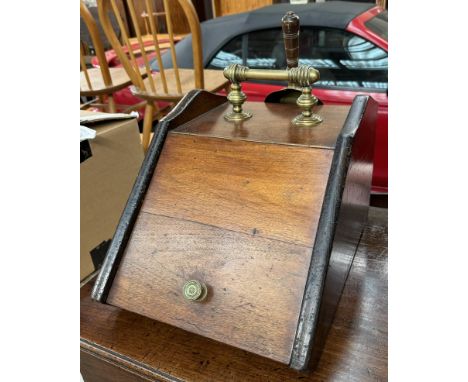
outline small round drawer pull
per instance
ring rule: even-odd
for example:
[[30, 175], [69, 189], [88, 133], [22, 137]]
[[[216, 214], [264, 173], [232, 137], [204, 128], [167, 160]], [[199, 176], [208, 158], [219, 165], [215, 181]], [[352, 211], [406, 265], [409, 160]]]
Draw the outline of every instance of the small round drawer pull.
[[183, 295], [186, 300], [192, 301], [196, 301], [198, 302], [204, 300], [207, 294], [207, 289], [205, 284], [200, 282], [196, 280], [190, 280], [185, 283], [183, 287]]

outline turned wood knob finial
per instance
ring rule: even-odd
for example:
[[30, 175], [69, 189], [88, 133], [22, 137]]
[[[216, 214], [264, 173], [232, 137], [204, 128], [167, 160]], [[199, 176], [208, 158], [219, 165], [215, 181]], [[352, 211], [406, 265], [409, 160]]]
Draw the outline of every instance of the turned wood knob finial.
[[287, 65], [288, 68], [293, 68], [298, 66], [299, 52], [299, 37], [300, 19], [293, 11], [289, 11], [283, 16], [282, 21], [282, 26], [283, 34]]
[[183, 295], [186, 300], [193, 301], [202, 301], [206, 298], [207, 292], [207, 288], [205, 284], [197, 280], [189, 280], [184, 284], [183, 289]]

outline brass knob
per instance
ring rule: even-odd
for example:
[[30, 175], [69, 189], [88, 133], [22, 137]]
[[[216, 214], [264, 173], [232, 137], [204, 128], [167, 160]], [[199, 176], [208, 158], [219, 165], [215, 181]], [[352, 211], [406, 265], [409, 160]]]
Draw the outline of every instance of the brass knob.
[[183, 295], [186, 300], [199, 302], [205, 299], [207, 294], [207, 289], [205, 284], [196, 280], [190, 280], [185, 283], [183, 287]]

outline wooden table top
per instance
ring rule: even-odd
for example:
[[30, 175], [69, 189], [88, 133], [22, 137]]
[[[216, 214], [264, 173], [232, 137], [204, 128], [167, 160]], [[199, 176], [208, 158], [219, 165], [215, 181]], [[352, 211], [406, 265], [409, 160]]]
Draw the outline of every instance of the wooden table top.
[[81, 371], [85, 382], [104, 381], [245, 381], [387, 381], [387, 209], [371, 208], [368, 222], [355, 258], [322, 355], [316, 370], [312, 372], [296, 372], [281, 364], [150, 319], [107, 305], [103, 305], [89, 299], [92, 281], [81, 287], [81, 342], [82, 358]]

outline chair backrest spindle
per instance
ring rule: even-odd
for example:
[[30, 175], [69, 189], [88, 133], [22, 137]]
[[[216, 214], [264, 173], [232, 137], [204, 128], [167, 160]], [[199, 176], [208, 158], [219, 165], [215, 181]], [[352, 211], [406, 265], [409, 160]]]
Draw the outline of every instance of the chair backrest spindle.
[[[112, 85], [112, 81], [109, 69], [107, 62], [103, 45], [100, 37], [99, 32], [96, 21], [94, 19], [91, 13], [83, 2], [80, 0], [80, 14], [89, 32], [95, 53], [98, 59], [100, 68], [104, 83], [107, 87]], [[81, 45], [80, 55], [83, 55], [83, 62], [81, 62], [81, 67], [84, 72], [88, 83], [89, 77], [86, 68], [86, 64], [84, 64], [84, 68], [83, 70], [84, 54], [83, 50]], [[91, 89], [90, 83], [89, 81], [88, 85]]]
[[154, 16], [155, 12], [153, 11], [152, 0], [145, 0], [146, 5], [149, 16], [149, 22], [154, 45], [159, 68], [161, 76], [162, 85], [165, 93], [168, 94], [168, 89], [166, 77], [160, 51], [159, 44], [158, 39], [157, 41], [158, 23], [157, 17]]
[[180, 80], [180, 76], [175, 49], [174, 39], [173, 34], [173, 30], [170, 7], [167, 0], [163, 0], [165, 12], [166, 12], [166, 24], [169, 36], [170, 43], [170, 47], [172, 63], [174, 70], [176, 81], [177, 90], [180, 95], [182, 91]]
[[179, 0], [179, 3], [183, 10], [187, 18], [192, 36], [193, 64], [194, 71], [195, 77], [195, 84], [196, 88], [200, 89], [204, 89], [203, 59], [202, 49], [202, 45], [201, 32], [200, 22], [193, 4], [190, 0]]
[[134, 5], [132, 0], [128, 0], [127, 3], [132, 22], [136, 33], [138, 42], [140, 49], [140, 53], [143, 59], [147, 75], [149, 79], [149, 83], [152, 91], [156, 93], [155, 81], [151, 73], [150, 65], [147, 56], [144, 43], [139, 25], [137, 16]]
[[[105, 10], [106, 14], [104, 18], [102, 14], [101, 3], [98, 1], [98, 6], [99, 18], [106, 34], [113, 48], [118, 44], [119, 48], [116, 52], [122, 64], [133, 83], [134, 84], [145, 90], [145, 86], [139, 71], [139, 67], [135, 56], [125, 27], [115, 0], [111, 0], [109, 1]], [[126, 55], [122, 48], [108, 16], [109, 12], [109, 4], [110, 4], [122, 34], [122, 40], [125, 42], [130, 60]], [[109, 31], [114, 32], [109, 34]]]
[[148, 21], [149, 14], [145, 11], [143, 11], [141, 15], [142, 19], [143, 18], [145, 29], [145, 33], [146, 35], [150, 34], [150, 31]]
[[86, 81], [87, 84], [89, 89], [92, 90], [92, 86], [87, 68], [86, 63], [85, 57], [85, 53], [83, 47], [83, 45], [80, 41], [80, 62], [81, 70], [84, 74]]

